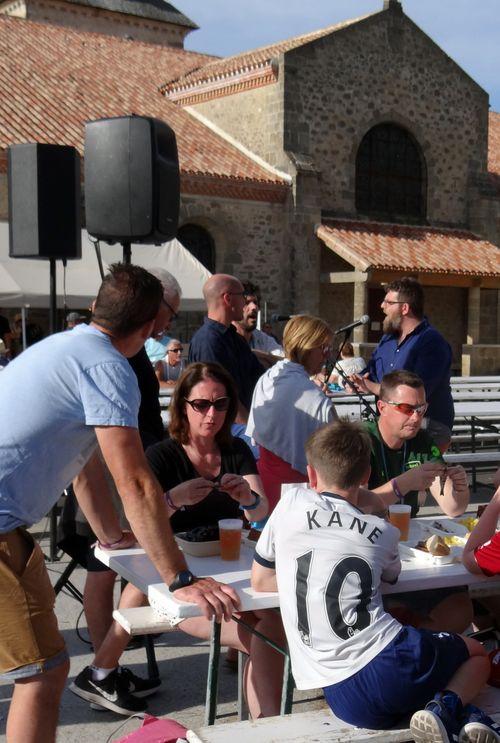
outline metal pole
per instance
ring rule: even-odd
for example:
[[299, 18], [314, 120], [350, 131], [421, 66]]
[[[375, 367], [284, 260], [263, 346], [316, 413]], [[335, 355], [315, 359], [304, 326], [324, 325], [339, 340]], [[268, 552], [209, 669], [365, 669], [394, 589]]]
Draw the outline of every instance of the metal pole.
[[49, 258], [50, 268], [50, 322], [49, 327], [51, 335], [57, 331], [56, 325], [56, 313], [57, 315], [56, 307], [57, 303], [56, 282], [56, 258]]
[[130, 241], [126, 241], [122, 243], [123, 251], [123, 263], [127, 265], [131, 263], [131, 245]]

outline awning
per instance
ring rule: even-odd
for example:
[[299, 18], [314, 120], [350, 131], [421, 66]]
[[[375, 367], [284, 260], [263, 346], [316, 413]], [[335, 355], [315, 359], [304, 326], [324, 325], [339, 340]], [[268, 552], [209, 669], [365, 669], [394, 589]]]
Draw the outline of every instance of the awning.
[[383, 272], [405, 273], [423, 275], [428, 274], [455, 277], [458, 285], [461, 278], [479, 278], [490, 279], [485, 283], [500, 285], [500, 247], [468, 231], [422, 226], [415, 226], [348, 220], [327, 220], [316, 227], [316, 235], [326, 246], [357, 270], [374, 275]]
[[[49, 307], [49, 260], [9, 259], [9, 246], [8, 223], [0, 221], [0, 308], [28, 306], [39, 308]], [[202, 294], [202, 285], [211, 274], [180, 242], [175, 239], [160, 246], [140, 245], [132, 245], [132, 262], [147, 268], [160, 267], [170, 271], [180, 283], [183, 293], [181, 310], [204, 310], [205, 306]], [[95, 251], [86, 231], [82, 231], [82, 259], [67, 261], [65, 282], [66, 294], [66, 306], [72, 309], [83, 309], [88, 307], [95, 297], [101, 282]], [[105, 271], [109, 264], [122, 260], [122, 249], [120, 245], [108, 245], [101, 242], [101, 252]], [[62, 262], [58, 259], [56, 284], [58, 303], [58, 307], [63, 307], [64, 295], [64, 274]]]

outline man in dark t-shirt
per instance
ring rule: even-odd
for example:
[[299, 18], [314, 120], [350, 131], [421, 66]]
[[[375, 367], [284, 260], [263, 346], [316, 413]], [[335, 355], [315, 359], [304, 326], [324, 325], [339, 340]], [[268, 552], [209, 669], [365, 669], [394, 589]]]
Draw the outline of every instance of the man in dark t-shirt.
[[380, 388], [380, 398], [377, 403], [379, 419], [366, 425], [372, 441], [371, 473], [368, 487], [379, 493], [387, 504], [402, 502], [412, 505], [412, 516], [418, 512], [418, 492], [429, 491], [444, 514], [451, 517], [460, 516], [465, 510], [469, 501], [469, 491], [466, 473], [462, 466], [446, 467], [439, 449], [425, 431], [421, 430], [422, 422], [427, 406], [423, 381], [414, 373], [402, 370], [393, 372], [384, 376]]
[[[371, 471], [368, 487], [381, 496], [387, 505], [402, 502], [412, 506], [412, 517], [418, 513], [418, 492], [429, 492], [445, 515], [452, 517], [460, 516], [465, 510], [469, 501], [469, 490], [467, 476], [462, 466], [447, 467], [437, 446], [421, 427], [427, 407], [423, 382], [415, 373], [404, 371], [395, 371], [383, 377], [380, 389], [380, 398], [377, 403], [379, 417], [377, 421], [365, 423], [372, 442]], [[406, 624], [437, 631], [463, 632], [472, 620], [472, 605], [465, 587], [456, 587], [448, 589], [444, 588], [434, 591], [421, 591], [411, 594], [394, 594], [385, 600], [386, 609]]]

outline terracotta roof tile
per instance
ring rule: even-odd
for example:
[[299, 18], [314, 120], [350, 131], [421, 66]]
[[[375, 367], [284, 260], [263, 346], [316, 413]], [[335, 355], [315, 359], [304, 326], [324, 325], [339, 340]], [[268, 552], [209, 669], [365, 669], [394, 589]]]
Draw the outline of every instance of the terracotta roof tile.
[[268, 64], [272, 59], [282, 53], [301, 46], [346, 27], [357, 23], [368, 15], [352, 19], [312, 32], [291, 38], [232, 56], [211, 61], [199, 69], [188, 72], [176, 80], [166, 81], [162, 88], [166, 92], [174, 89], [188, 87], [217, 78], [219, 76], [223, 77]]
[[270, 185], [288, 189], [283, 180], [256, 162], [161, 94], [156, 84], [168, 75], [176, 77], [203, 64], [209, 57], [197, 53], [109, 36], [0, 16], [0, 149], [14, 143], [32, 141], [75, 145], [82, 153], [85, 121], [107, 117], [134, 114], [152, 116], [166, 121], [176, 132], [182, 174], [213, 176], [239, 182]]
[[330, 220], [316, 227], [316, 234], [327, 246], [359, 270], [377, 269], [410, 272], [448, 274], [476, 276], [500, 276], [500, 248], [468, 231], [448, 229], [345, 220]]

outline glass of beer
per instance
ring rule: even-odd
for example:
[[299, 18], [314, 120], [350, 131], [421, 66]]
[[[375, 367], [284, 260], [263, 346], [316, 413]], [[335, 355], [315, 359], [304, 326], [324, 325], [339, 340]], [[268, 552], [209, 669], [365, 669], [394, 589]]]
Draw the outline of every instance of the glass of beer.
[[400, 530], [400, 537], [399, 541], [407, 541], [409, 537], [410, 520], [411, 512], [411, 506], [403, 504], [394, 504], [389, 506], [389, 519], [390, 523]]
[[241, 537], [243, 522], [241, 519], [223, 519], [218, 521], [221, 555], [221, 559], [229, 561], [238, 560], [240, 555]]

